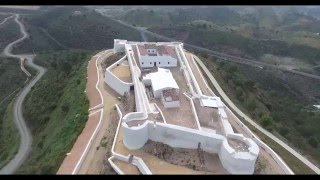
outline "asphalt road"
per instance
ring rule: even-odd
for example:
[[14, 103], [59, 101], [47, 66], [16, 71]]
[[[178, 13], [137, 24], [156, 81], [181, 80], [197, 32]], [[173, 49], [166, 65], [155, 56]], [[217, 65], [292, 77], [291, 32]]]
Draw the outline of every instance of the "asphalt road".
[[10, 18], [13, 16], [8, 16], [10, 17], [6, 17], [0, 24], [0, 27]]
[[13, 174], [21, 165], [27, 157], [30, 151], [32, 143], [32, 135], [25, 122], [22, 112], [22, 104], [26, 96], [37, 81], [43, 76], [46, 71], [46, 69], [33, 63], [34, 55], [15, 55], [11, 53], [12, 47], [16, 44], [24, 40], [29, 36], [25, 29], [24, 25], [19, 21], [19, 16], [17, 13], [15, 16], [15, 22], [18, 23], [21, 32], [23, 36], [17, 40], [7, 45], [3, 52], [5, 56], [17, 58], [26, 58], [28, 66], [32, 67], [38, 72], [36, 76], [26, 85], [15, 99], [13, 112], [14, 114], [14, 120], [17, 127], [19, 131], [20, 137], [20, 144], [18, 152], [13, 159], [0, 170], [0, 174]]
[[284, 148], [289, 151], [289, 152], [300, 160], [318, 174], [320, 174], [320, 169], [309, 161], [308, 159], [304, 157], [285, 143], [279, 139], [271, 133], [266, 130], [256, 123], [233, 104], [233, 103], [224, 92], [210, 72], [198, 57], [194, 56], [194, 58], [198, 63], [200, 66], [208, 76], [210, 80], [219, 93], [220, 97], [224, 99], [231, 109], [232, 109], [237, 112], [240, 116], [244, 117], [244, 119], [260, 131], [267, 136], [272, 139]]

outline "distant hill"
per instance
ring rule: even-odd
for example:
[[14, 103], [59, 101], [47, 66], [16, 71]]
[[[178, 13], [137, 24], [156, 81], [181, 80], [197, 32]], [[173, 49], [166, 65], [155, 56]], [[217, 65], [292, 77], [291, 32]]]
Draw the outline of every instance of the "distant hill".
[[[32, 37], [21, 44], [17, 49], [16, 47], [17, 52], [24, 50], [30, 53], [31, 47], [36, 52], [48, 50], [59, 50], [68, 48], [73, 49], [95, 50], [99, 50], [113, 47], [113, 39], [118, 38], [132, 40], [139, 40], [140, 36], [138, 32], [129, 28], [98, 13], [93, 10], [91, 10], [81, 7], [69, 6], [71, 7], [55, 7], [45, 12], [41, 12], [32, 16], [23, 18]], [[46, 46], [46, 48], [42, 47]]]
[[15, 40], [19, 38], [20, 36], [19, 26], [14, 22], [14, 18], [9, 18], [4, 24], [0, 26], [0, 52], [1, 54], [6, 45]]
[[152, 10], [141, 9], [137, 9], [135, 10], [131, 10], [125, 13], [120, 19], [134, 25], [139, 26], [150, 27], [157, 26], [168, 25], [173, 23], [169, 13], [156, 12]]
[[240, 19], [240, 14], [227, 7], [203, 7], [201, 6], [197, 7], [184, 7], [174, 9], [172, 8], [166, 12], [160, 8], [155, 10], [151, 9], [137, 9], [129, 11], [119, 18], [127, 22], [138, 26], [153, 27], [167, 25], [185, 24], [195, 20], [203, 20], [213, 22], [217, 24], [238, 24]]

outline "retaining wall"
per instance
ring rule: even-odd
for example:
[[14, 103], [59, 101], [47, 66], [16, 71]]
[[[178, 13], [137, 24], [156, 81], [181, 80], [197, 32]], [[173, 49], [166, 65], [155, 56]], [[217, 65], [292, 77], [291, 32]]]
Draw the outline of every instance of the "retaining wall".
[[128, 83], [123, 81], [114, 75], [111, 71], [114, 68], [124, 60], [125, 60], [126, 56], [126, 55], [119, 60], [107, 68], [105, 72], [105, 80], [104, 78], [105, 83], [111, 87], [114, 90], [121, 95], [124, 95], [125, 93], [130, 91], [130, 87], [133, 86], [133, 83]]

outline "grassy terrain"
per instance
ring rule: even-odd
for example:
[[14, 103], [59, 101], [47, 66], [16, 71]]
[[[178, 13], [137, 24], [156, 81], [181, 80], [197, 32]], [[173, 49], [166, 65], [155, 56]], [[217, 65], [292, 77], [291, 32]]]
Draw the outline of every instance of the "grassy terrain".
[[[87, 61], [94, 52], [113, 47], [113, 39], [118, 38], [132, 40], [136, 40], [140, 39], [140, 34], [91, 10], [82, 7], [68, 6], [64, 7], [51, 7], [46, 9], [46, 11], [34, 11], [27, 15], [21, 15], [21, 19], [30, 35], [30, 37], [13, 48], [13, 53], [37, 53], [35, 63], [45, 67], [49, 70], [42, 78], [32, 89], [24, 101], [24, 116], [33, 135], [33, 142], [32, 149], [29, 156], [22, 166], [18, 169], [18, 173], [28, 174], [33, 173], [56, 173], [66, 154], [72, 147], [76, 139], [84, 127], [88, 114], [88, 101], [85, 93]], [[5, 164], [5, 160], [9, 160], [15, 152], [17, 135], [10, 113], [12, 106], [7, 107], [12, 100], [12, 98], [0, 106], [0, 114], [6, 114], [0, 117], [1, 122], [0, 143], [0, 165]], [[19, 73], [11, 69], [8, 64], [0, 65], [0, 79], [2, 95], [6, 96], [9, 90], [21, 85], [14, 79]], [[12, 23], [11, 34], [0, 33], [0, 40], [2, 36], [6, 35], [6, 38], [2, 38], [6, 42], [16, 40], [10, 37], [13, 32], [19, 32], [19, 27]], [[73, 13], [80, 10], [80, 14]], [[8, 82], [17, 82], [13, 85]], [[33, 74], [36, 72], [31, 70]], [[6, 81], [4, 84], [2, 80]]]
[[5, 47], [6, 46], [11, 42], [17, 39], [22, 36], [21, 35], [19, 30], [19, 26], [14, 22], [14, 18], [11, 18], [7, 20], [7, 22], [0, 27], [0, 52], [2, 52]]
[[[281, 83], [281, 79], [274, 73], [246, 69], [247, 67], [237, 66], [233, 64], [217, 61], [212, 59], [203, 61], [215, 77], [228, 96], [240, 109], [263, 127], [274, 134], [281, 139], [302, 152], [305, 156], [310, 157], [314, 163], [320, 163], [320, 149], [319, 145], [320, 135], [318, 130], [320, 123], [320, 112], [308, 104], [306, 98], [302, 98], [300, 94]], [[294, 158], [285, 150], [267, 137], [258, 134], [260, 138], [269, 144], [278, 153], [284, 156], [283, 158], [296, 173], [310, 173], [310, 169], [303, 166], [298, 159]]]
[[222, 52], [224, 52], [242, 57], [254, 58], [258, 59], [265, 54], [271, 54], [281, 56], [286, 56], [296, 58], [307, 63], [312, 65], [319, 64], [320, 50], [306, 46], [293, 44], [289, 44], [283, 41], [277, 41], [271, 40], [261, 41], [248, 38], [232, 33], [220, 31], [213, 29], [209, 29], [205, 27], [200, 28], [186, 25], [181, 26], [169, 27], [155, 28], [151, 28], [150, 30], [157, 33], [162, 34], [169, 37], [176, 38], [183, 33], [188, 33], [188, 37], [184, 40], [186, 42]]
[[0, 14], [0, 22], [1, 22], [6, 18], [12, 15], [8, 14]]
[[38, 174], [42, 173], [55, 173], [58, 169], [64, 158], [66, 153], [70, 151], [77, 137], [83, 129], [88, 117], [88, 101], [85, 93], [87, 60], [90, 58], [88, 52], [74, 51], [62, 51], [49, 54], [44, 54], [37, 56], [35, 62], [49, 69], [44, 76], [33, 88], [32, 92], [27, 95], [24, 105], [24, 116], [34, 136], [33, 144], [31, 152], [29, 156], [17, 173], [34, 173]]
[[[320, 43], [320, 38], [315, 34], [320, 32], [320, 21], [309, 15], [302, 14], [292, 8], [272, 7], [230, 7], [222, 6], [220, 7], [178, 7], [176, 10], [166, 11], [167, 8], [157, 11], [153, 11], [152, 9], [137, 8], [130, 11], [118, 11], [123, 13], [120, 19], [137, 26], [143, 26], [151, 28], [169, 26], [177, 26], [189, 24], [198, 27], [205, 27], [208, 29], [214, 29], [244, 36], [249, 38], [260, 39], [275, 39], [299, 45], [304, 45], [310, 47], [319, 49]], [[246, 11], [246, 9], [250, 9], [250, 11]]]
[[[14, 157], [18, 150], [20, 143], [20, 137], [19, 133], [17, 133], [18, 130], [15, 125], [13, 117], [13, 102], [11, 102], [7, 107], [7, 109], [4, 108], [5, 106], [0, 109], [3, 115], [3, 117], [1, 117], [1, 122], [0, 129], [1, 127], [0, 140], [1, 140], [0, 147], [0, 168], [1, 168], [6, 164]], [[8, 146], [4, 143], [2, 142], [10, 142], [10, 146]]]
[[[242, 121], [244, 124], [264, 142], [274, 150], [287, 164], [292, 170], [295, 174], [314, 174], [314, 172], [297, 158], [277, 143], [262, 133], [253, 126], [247, 122], [246, 121]], [[213, 90], [216, 94], [218, 94], [217, 90], [214, 87], [205, 73], [202, 71], [206, 79], [209, 83], [209, 85]], [[233, 111], [234, 114], [241, 120], [241, 116], [237, 114], [237, 113]], [[220, 80], [217, 80], [221, 86], [222, 83], [224, 82]], [[233, 103], [236, 100], [232, 99]], [[224, 101], [223, 98], [222, 101]], [[239, 107], [239, 105], [236, 106]]]
[[168, 25], [174, 22], [171, 21], [169, 14], [165, 13], [155, 12], [152, 10], [142, 10], [138, 9], [136, 10], [131, 10], [125, 13], [120, 19], [126, 22], [128, 22], [134, 25], [135, 26], [139, 26], [148, 27], [157, 26]]
[[[34, 50], [35, 52], [54, 51], [64, 49], [74, 49], [97, 50], [113, 47], [113, 39], [140, 40], [140, 35], [137, 31], [133, 30], [102, 15], [92, 10], [81, 7], [75, 7], [71, 6], [69, 7], [60, 7], [52, 8], [51, 10], [30, 16], [25, 17], [24, 20], [32, 37], [26, 41], [22, 42], [19, 48], [14, 49], [14, 52], [31, 52]], [[80, 11], [80, 14], [74, 14], [75, 11]]]
[[[14, 123], [12, 115], [13, 100], [16, 95], [23, 86], [25, 81], [27, 77], [20, 69], [20, 64], [17, 59], [9, 58], [0, 58], [0, 118], [0, 168], [10, 160], [18, 149], [19, 141], [19, 133], [15, 133], [18, 132]], [[10, 142], [10, 146], [6, 146], [8, 142]], [[35, 72], [30, 72], [33, 74]]]

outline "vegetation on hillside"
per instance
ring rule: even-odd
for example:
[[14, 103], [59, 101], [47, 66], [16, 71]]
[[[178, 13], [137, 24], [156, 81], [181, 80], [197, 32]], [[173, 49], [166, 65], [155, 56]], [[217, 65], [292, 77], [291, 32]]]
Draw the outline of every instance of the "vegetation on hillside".
[[32, 16], [24, 17], [24, 20], [32, 37], [29, 39], [21, 43], [20, 46], [15, 49], [15, 52], [21, 52], [25, 51], [30, 52], [34, 51], [37, 52], [50, 51], [48, 50], [54, 51], [64, 49], [100, 50], [113, 47], [113, 39], [140, 40], [140, 35], [137, 31], [133, 30], [98, 13], [93, 10], [91, 10], [81, 7], [72, 7], [57, 7], [53, 8], [48, 11], [39, 13]]
[[9, 19], [1, 26], [0, 27], [0, 52], [2, 52], [5, 47], [11, 42], [21, 37], [19, 27], [15, 21], [14, 22], [14, 17], [13, 17]]
[[293, 44], [289, 44], [285, 42], [281, 41], [266, 40], [266, 41], [255, 40], [231, 33], [219, 31], [214, 29], [201, 28], [189, 26], [179, 26], [175, 27], [152, 28], [151, 31], [168, 36], [169, 37], [175, 38], [183, 33], [187, 33], [188, 35], [184, 42], [186, 42], [222, 52], [226, 52], [232, 54], [244, 57], [250, 57], [258, 59], [265, 54], [272, 54], [280, 56], [284, 56], [293, 57], [298, 59], [303, 60], [310, 64], [315, 65], [320, 63], [319, 59], [320, 57], [320, 51], [316, 49], [306, 46]]
[[[304, 154], [308, 155], [318, 163], [320, 162], [320, 134], [318, 130], [320, 127], [320, 111], [313, 107], [307, 99], [303, 97], [303, 95], [292, 89], [273, 71], [256, 69], [246, 66], [233, 64], [211, 58], [204, 61], [208, 68], [215, 77], [226, 93], [237, 106], [262, 126], [290, 144], [302, 151]], [[319, 82], [315, 84], [315, 89], [320, 89], [320, 84]], [[286, 78], [290, 78], [291, 74], [285, 74]]]
[[36, 57], [35, 63], [46, 67], [48, 71], [38, 83], [33, 87], [31, 92], [27, 96], [24, 103], [24, 116], [28, 125], [31, 129], [34, 138], [31, 152], [27, 159], [17, 173], [34, 173], [38, 174], [55, 173], [58, 169], [64, 158], [66, 153], [70, 151], [77, 137], [81, 132], [84, 127], [88, 117], [88, 101], [85, 93], [87, 61], [91, 56], [88, 52], [80, 51], [61, 51], [49, 54], [43, 54]]
[[[72, 147], [77, 137], [84, 127], [88, 117], [88, 101], [85, 93], [87, 61], [93, 53], [103, 49], [113, 48], [113, 39], [118, 38], [132, 40], [140, 39], [140, 34], [118, 23], [91, 10], [81, 7], [70, 6], [68, 7], [57, 7], [47, 8], [46, 11], [35, 11], [28, 15], [21, 15], [21, 19], [30, 35], [29, 38], [14, 47], [14, 53], [37, 53], [35, 63], [48, 68], [47, 72], [42, 78], [32, 89], [24, 101], [24, 116], [33, 134], [33, 142], [31, 151], [27, 159], [22, 166], [18, 169], [18, 173], [56, 173], [66, 154]], [[12, 104], [8, 106], [12, 99], [10, 99], [0, 110], [4, 116], [1, 116], [1, 124], [0, 129], [6, 129], [0, 132], [1, 148], [0, 156], [1, 160], [0, 166], [4, 165], [14, 155], [19, 144], [18, 140], [19, 136], [16, 132], [12, 117]], [[10, 39], [13, 33], [19, 33], [19, 28], [16, 24], [12, 24], [11, 30], [4, 40], [7, 40], [3, 44], [11, 42], [18, 38], [20, 35], [14, 39]], [[18, 64], [17, 68], [11, 71], [7, 71], [3, 74], [8, 74], [16, 72], [17, 75], [22, 73]], [[20, 83], [16, 82], [14, 86], [7, 84], [1, 84], [1, 88], [7, 87], [14, 88]], [[15, 83], [14, 76], [7, 75], [11, 78], [1, 78], [1, 80], [7, 80]], [[4, 33], [0, 35], [0, 39]]]
[[12, 15], [10, 14], [0, 14], [0, 22], [1, 22], [6, 18]]
[[[11, 159], [12, 159], [18, 149], [19, 141], [19, 135], [16, 128], [12, 117], [13, 115], [12, 109], [13, 103], [11, 103], [18, 91], [23, 86], [26, 79], [26, 75], [20, 70], [20, 65], [18, 60], [11, 58], [0, 58], [0, 118], [0, 169], [4, 165]], [[10, 146], [8, 146], [7, 142], [10, 142]]]

